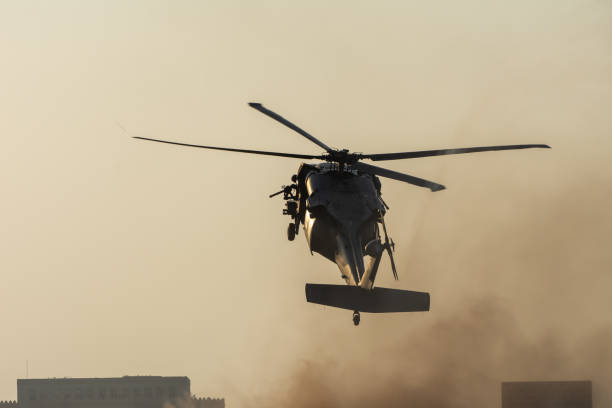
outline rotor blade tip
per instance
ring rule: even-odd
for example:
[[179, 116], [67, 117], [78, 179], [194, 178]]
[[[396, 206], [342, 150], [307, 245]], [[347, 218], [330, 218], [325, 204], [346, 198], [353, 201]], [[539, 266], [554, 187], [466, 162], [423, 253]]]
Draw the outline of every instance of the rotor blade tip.
[[445, 190], [446, 188], [445, 186], [441, 185], [433, 187], [431, 189], [432, 192], [442, 191], [440, 190]]
[[253, 102], [249, 102], [248, 104], [249, 106], [254, 108], [261, 107], [262, 105], [261, 103]]

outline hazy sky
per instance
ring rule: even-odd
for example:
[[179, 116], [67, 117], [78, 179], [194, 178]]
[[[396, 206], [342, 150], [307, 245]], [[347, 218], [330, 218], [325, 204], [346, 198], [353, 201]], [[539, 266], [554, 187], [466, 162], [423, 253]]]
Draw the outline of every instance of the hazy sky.
[[[556, 366], [522, 359], [513, 353], [536, 356], [541, 338], [559, 338], [575, 360], [594, 335], [612, 345], [612, 336], [599, 334], [611, 325], [612, 254], [610, 248], [612, 181], [612, 4], [608, 1], [558, 1], [330, 2], [232, 1], [0, 1], [0, 136], [0, 229], [0, 322], [0, 400], [16, 398], [16, 378], [24, 378], [27, 359], [30, 378], [149, 375], [188, 375], [198, 395], [226, 397], [229, 407], [249, 406], [258, 398], [292, 394], [300, 367], [332, 364], [341, 397], [352, 377], [404, 375], [415, 388], [432, 355], [441, 370], [463, 370], [444, 357], [463, 333], [479, 333], [468, 323], [436, 337], [438, 349], [429, 348], [438, 327], [466, 316], [488, 335], [474, 336], [485, 347], [508, 337], [499, 322], [510, 317], [517, 341], [490, 354], [494, 364], [475, 370], [492, 384], [481, 399], [488, 404], [498, 403], [500, 380], [593, 378], [596, 387], [612, 369], [610, 354], [597, 365], [569, 363], [561, 351]], [[432, 292], [432, 310], [428, 314], [362, 315], [362, 325], [355, 329], [349, 312], [305, 303], [304, 283], [341, 283], [337, 267], [319, 256], [310, 257], [302, 232], [292, 244], [286, 240], [287, 218], [281, 215], [282, 199], [268, 199], [296, 170], [300, 161], [190, 149], [133, 140], [127, 134], [211, 145], [318, 154], [319, 147], [246, 106], [249, 101], [262, 102], [332, 146], [370, 153], [495, 144], [550, 143], [554, 149], [466, 155], [391, 162], [387, 167], [443, 183], [448, 189], [438, 193], [388, 180], [382, 192], [391, 209], [387, 223], [396, 244], [400, 282], [393, 282], [387, 259], [381, 264], [378, 285]], [[393, 353], [425, 349], [421, 357], [394, 365]], [[492, 305], [490, 320], [474, 318], [474, 307]], [[505, 361], [525, 361], [504, 372]], [[612, 398], [599, 388], [602, 402]], [[477, 376], [466, 367], [465, 379]]]

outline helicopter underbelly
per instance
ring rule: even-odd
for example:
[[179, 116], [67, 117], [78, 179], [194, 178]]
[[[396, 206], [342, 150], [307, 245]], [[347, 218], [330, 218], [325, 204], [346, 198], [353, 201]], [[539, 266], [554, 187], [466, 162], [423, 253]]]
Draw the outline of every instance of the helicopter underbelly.
[[376, 239], [376, 218], [369, 219], [355, 231], [337, 227], [324, 216], [313, 218], [312, 213], [307, 212], [304, 224], [306, 239], [312, 252], [318, 253], [337, 264], [343, 278], [347, 284], [358, 286], [372, 287], [367, 281], [363, 279], [366, 272], [364, 261], [364, 249], [367, 243]]
[[343, 278], [347, 284], [365, 287], [371, 287], [369, 280], [363, 278], [366, 273], [364, 262], [364, 249], [367, 243], [376, 239], [377, 223], [379, 211], [383, 211], [375, 189], [370, 179], [363, 176], [339, 176], [327, 173], [313, 173], [308, 177], [307, 186], [309, 193], [304, 220], [305, 235], [311, 251], [316, 252], [333, 262], [337, 264]]

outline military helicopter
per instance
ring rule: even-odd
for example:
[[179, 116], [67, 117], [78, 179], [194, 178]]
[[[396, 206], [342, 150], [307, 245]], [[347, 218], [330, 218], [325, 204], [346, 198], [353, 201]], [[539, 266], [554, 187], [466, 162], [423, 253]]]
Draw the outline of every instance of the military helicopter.
[[[428, 311], [430, 304], [429, 293], [377, 287], [373, 287], [382, 257], [385, 252], [389, 255], [393, 276], [397, 281], [398, 277], [393, 255], [395, 245], [388, 235], [384, 217], [389, 207], [382, 198], [380, 177], [387, 178], [430, 189], [433, 193], [445, 189], [443, 185], [421, 178], [361, 162], [363, 160], [382, 161], [479, 152], [535, 148], [551, 148], [545, 144], [524, 144], [373, 154], [353, 153], [346, 149], [333, 149], [298, 126], [259, 103], [248, 103], [251, 107], [295, 131], [324, 150], [324, 154], [316, 155], [276, 152], [198, 145], [135, 136], [138, 139], [190, 147], [309, 160], [320, 160], [322, 163], [302, 163], [297, 172], [291, 178], [291, 183], [269, 197], [281, 195], [285, 201], [283, 213], [291, 218], [287, 231], [288, 240], [293, 241], [302, 224], [311, 254], [315, 252], [337, 264], [346, 285], [306, 284], [306, 298], [308, 302], [346, 309], [353, 310], [353, 324], [360, 325], [360, 312], [374, 313]], [[364, 260], [367, 256], [369, 261], [366, 267]]]

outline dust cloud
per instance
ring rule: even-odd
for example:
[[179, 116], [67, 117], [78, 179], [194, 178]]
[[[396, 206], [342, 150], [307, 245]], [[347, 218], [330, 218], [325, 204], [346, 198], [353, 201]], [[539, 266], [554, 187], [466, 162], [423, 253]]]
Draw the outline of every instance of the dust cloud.
[[435, 408], [458, 407], [499, 407], [501, 382], [507, 380], [567, 380], [594, 379], [595, 406], [607, 406], [611, 398], [606, 388], [612, 378], [609, 369], [612, 357], [609, 344], [612, 334], [612, 328], [601, 329], [585, 337], [577, 344], [570, 345], [559, 335], [551, 332], [534, 341], [527, 340], [512, 314], [495, 298], [483, 298], [471, 302], [470, 307], [435, 323], [423, 331], [418, 331], [409, 337], [397, 338], [395, 344], [379, 353], [378, 359], [385, 362], [381, 365], [370, 361], [353, 361], [344, 365], [332, 360], [313, 360], [300, 362], [286, 387], [252, 406], [335, 407], [431, 407]]
[[[607, 235], [612, 227], [607, 212], [612, 193], [609, 187], [587, 194], [595, 185], [568, 185], [564, 194], [554, 195], [554, 201], [544, 200], [522, 208], [518, 206], [510, 214], [494, 211], [478, 216], [489, 218], [489, 224], [463, 229], [465, 220], [445, 225], [452, 236], [434, 249], [426, 244], [436, 236], [422, 231], [411, 251], [410, 269], [424, 271], [429, 267], [438, 276], [432, 284], [432, 309], [423, 319], [386, 332], [376, 330], [379, 316], [366, 314], [362, 325], [375, 325], [375, 331], [361, 327], [353, 333], [353, 341], [361, 345], [363, 354], [356, 349], [352, 357], [313, 357], [300, 361], [285, 382], [267, 396], [263, 396], [250, 406], [337, 407], [491, 407], [500, 406], [501, 381], [593, 380], [594, 407], [609, 406], [612, 401], [609, 385], [612, 381], [612, 325], [607, 317], [610, 311], [606, 293], [609, 289], [609, 260]], [[466, 253], [453, 255], [452, 243], [456, 244], [467, 235], [480, 237]], [[572, 199], [576, 194], [593, 200], [587, 212]], [[450, 269], [459, 279], [443, 272], [445, 253], [457, 263]], [[496, 215], [512, 220], [508, 229], [500, 228]], [[459, 213], [469, 200], [462, 200], [455, 208]], [[337, 340], [330, 336], [329, 345]], [[486, 279], [498, 280], [497, 285]], [[438, 226], [428, 226], [435, 231]]]
[[[552, 145], [552, 150], [529, 152], [518, 169], [495, 164], [492, 157], [477, 160], [486, 172], [454, 162], [462, 174], [446, 176], [452, 183], [452, 193], [424, 202], [422, 211], [412, 215], [396, 203], [407, 197], [393, 198], [397, 211], [392, 226], [408, 246], [398, 249], [401, 264], [400, 284], [406, 289], [428, 290], [432, 296], [432, 310], [415, 318], [363, 314], [361, 326], [350, 334], [333, 328], [325, 341], [334, 352], [318, 357], [316, 349], [310, 356], [299, 361], [283, 382], [246, 405], [276, 407], [453, 407], [495, 407], [501, 404], [501, 381], [540, 381], [593, 380], [594, 407], [610, 406], [612, 398], [609, 386], [612, 382], [612, 332], [610, 296], [612, 255], [609, 250], [612, 225], [609, 205], [612, 201], [611, 166], [588, 159], [591, 148], [576, 147], [559, 137], [549, 136], [544, 140]], [[377, 282], [379, 286], [393, 286], [387, 275]], [[585, 131], [600, 134], [608, 130], [592, 128]], [[412, 225], [410, 232], [401, 231], [400, 225]], [[551, 122], [551, 130], [564, 132]], [[476, 117], [485, 124], [488, 118]]]
[[[287, 407], [421, 407], [442, 408], [495, 407], [501, 405], [501, 381], [543, 381], [592, 380], [595, 408], [612, 405], [612, 324], [610, 320], [611, 256], [609, 248], [612, 222], [609, 212], [612, 193], [608, 172], [593, 171], [588, 161], [581, 158], [568, 159], [562, 141], [548, 138], [554, 149], [540, 153], [565, 156], [551, 161], [531, 155], [533, 163], [528, 165], [529, 180], [509, 181], [516, 176], [500, 175], [508, 170], [489, 168], [490, 175], [481, 175], [486, 181], [475, 189], [455, 179], [456, 194], [443, 200], [424, 203], [426, 208], [413, 223], [417, 228], [402, 238], [410, 246], [398, 250], [404, 274], [400, 276], [402, 287], [432, 292], [432, 310], [418, 318], [407, 317], [381, 322], [392, 317], [363, 314], [361, 326], [351, 334], [332, 329], [325, 342], [336, 351], [318, 358], [316, 350], [296, 364], [292, 372], [269, 393], [258, 396], [246, 406]], [[580, 172], [578, 177], [559, 177], [564, 160]], [[410, 225], [410, 219], [406, 214], [391, 226]], [[502, 177], [509, 184], [487, 185], [497, 177]], [[338, 351], [337, 344], [349, 345], [350, 355]], [[378, 286], [391, 286], [390, 280], [382, 278]], [[553, 166], [555, 171], [547, 170], [541, 166]]]
[[[362, 316], [362, 325], [350, 333], [341, 328], [327, 328], [328, 334], [309, 333], [314, 345], [308, 356], [297, 361], [285, 378], [244, 405], [252, 407], [432, 407], [492, 407], [501, 406], [501, 381], [524, 381], [593, 380], [594, 407], [612, 406], [612, 333], [610, 292], [612, 256], [610, 249], [612, 186], [612, 167], [610, 163], [612, 120], [602, 110], [611, 108], [610, 53], [591, 53], [583, 47], [578, 51], [585, 57], [563, 67], [564, 55], [552, 46], [558, 45], [551, 30], [542, 51], [553, 63], [541, 66], [523, 66], [520, 60], [507, 62], [521, 74], [492, 81], [480, 91], [466, 96], [476, 101], [450, 147], [462, 147], [479, 135], [488, 135], [487, 144], [501, 144], [508, 139], [551, 144], [553, 149], [465, 158], [436, 158], [439, 167], [421, 167], [418, 176], [429, 173], [434, 181], [444, 180], [450, 189], [419, 202], [388, 181], [383, 188], [391, 207], [391, 229], [397, 242], [408, 243], [398, 250], [401, 288], [430, 291], [432, 296], [432, 311], [417, 317]], [[582, 26], [581, 36], [604, 41], [603, 34]], [[527, 60], [538, 53], [526, 43], [523, 51]], [[378, 286], [392, 286], [388, 277], [379, 278]], [[322, 321], [328, 318], [332, 311], [320, 311]], [[400, 164], [394, 169], [409, 170], [408, 164]], [[333, 351], [318, 355], [324, 347]]]

